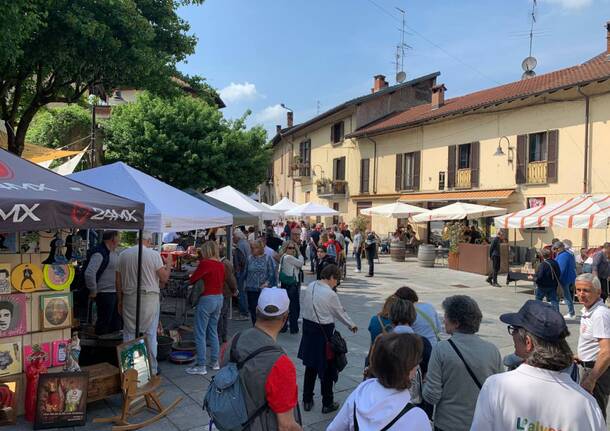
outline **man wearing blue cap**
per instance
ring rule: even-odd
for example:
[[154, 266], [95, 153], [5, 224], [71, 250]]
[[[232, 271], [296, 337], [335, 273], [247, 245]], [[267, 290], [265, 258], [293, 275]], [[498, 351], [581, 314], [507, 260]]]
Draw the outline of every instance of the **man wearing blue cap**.
[[517, 313], [508, 313], [500, 316], [500, 320], [508, 325], [508, 332], [512, 336], [516, 354], [524, 360], [523, 364], [513, 371], [491, 376], [486, 380], [479, 394], [472, 424], [471, 431], [509, 430], [605, 430], [606, 426], [602, 413], [595, 399], [572, 379], [568, 373], [561, 372], [573, 364], [573, 354], [566, 340], [569, 333], [563, 316], [551, 306], [540, 301], [528, 300]]

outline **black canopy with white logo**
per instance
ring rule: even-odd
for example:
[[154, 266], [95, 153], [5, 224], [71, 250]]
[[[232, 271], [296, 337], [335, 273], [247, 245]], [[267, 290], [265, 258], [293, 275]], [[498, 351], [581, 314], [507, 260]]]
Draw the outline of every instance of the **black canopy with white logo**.
[[12, 154], [5, 150], [0, 149], [0, 231], [7, 232], [41, 230], [64, 228], [138, 230], [144, 227], [144, 204], [127, 199], [83, 184], [62, 176]]

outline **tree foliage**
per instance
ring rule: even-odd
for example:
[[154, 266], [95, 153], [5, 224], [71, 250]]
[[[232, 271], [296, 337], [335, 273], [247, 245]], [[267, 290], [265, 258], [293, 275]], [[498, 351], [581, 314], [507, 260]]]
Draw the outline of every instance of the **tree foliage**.
[[114, 108], [112, 116], [104, 126], [106, 135], [106, 163], [122, 160], [131, 166], [178, 188], [191, 188], [207, 190], [227, 185], [231, 185], [245, 192], [251, 192], [264, 180], [270, 157], [270, 150], [266, 144], [266, 131], [261, 127], [246, 129], [245, 120], [248, 113], [238, 120], [228, 121], [223, 118], [217, 107], [197, 98], [186, 95], [166, 99], [143, 92], [135, 103], [121, 105]]
[[203, 0], [15, 0], [4, 3], [0, 20], [3, 36], [0, 40], [0, 118], [6, 126], [10, 151], [21, 155], [27, 130], [33, 118], [40, 108], [52, 102], [74, 103], [89, 89], [99, 85], [109, 89], [124, 86], [161, 91], [176, 85], [171, 79], [175, 72], [175, 65], [194, 52], [196, 39], [187, 33], [190, 26], [177, 15], [177, 7], [190, 3], [202, 3]]
[[91, 113], [82, 106], [75, 104], [65, 106], [49, 109], [42, 109], [34, 118], [28, 130], [26, 138], [28, 142], [39, 145], [56, 148], [62, 147], [78, 141], [87, 141], [83, 138], [89, 137], [91, 130]]

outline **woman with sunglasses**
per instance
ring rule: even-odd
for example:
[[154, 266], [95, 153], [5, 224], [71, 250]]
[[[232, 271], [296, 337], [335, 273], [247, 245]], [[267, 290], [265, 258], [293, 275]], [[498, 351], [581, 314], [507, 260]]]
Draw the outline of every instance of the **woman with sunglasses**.
[[280, 287], [286, 290], [290, 301], [289, 310], [289, 317], [288, 321], [282, 330], [284, 333], [290, 326], [290, 333], [295, 334], [299, 333], [298, 320], [300, 312], [300, 288], [299, 273], [304, 264], [303, 256], [299, 252], [296, 242], [289, 240], [284, 246], [280, 252], [279, 275]]

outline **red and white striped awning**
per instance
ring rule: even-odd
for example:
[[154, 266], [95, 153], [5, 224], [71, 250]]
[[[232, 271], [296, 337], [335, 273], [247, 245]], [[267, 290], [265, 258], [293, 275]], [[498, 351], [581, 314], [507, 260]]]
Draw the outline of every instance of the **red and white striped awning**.
[[607, 228], [610, 217], [610, 195], [580, 195], [565, 200], [519, 211], [494, 218], [494, 223], [497, 228], [521, 228], [555, 227], [588, 229], [597, 228]]

